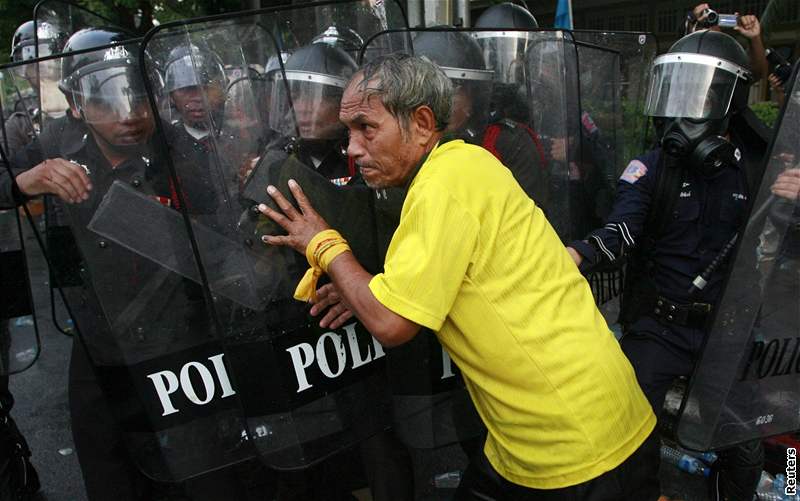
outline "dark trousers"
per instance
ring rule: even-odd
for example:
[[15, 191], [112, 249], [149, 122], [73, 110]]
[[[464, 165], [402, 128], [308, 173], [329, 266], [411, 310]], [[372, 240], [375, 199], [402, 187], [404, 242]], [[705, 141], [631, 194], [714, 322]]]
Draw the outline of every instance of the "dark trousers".
[[659, 440], [657, 433], [653, 432], [633, 454], [617, 467], [589, 481], [565, 488], [543, 490], [520, 486], [505, 479], [492, 467], [482, 450], [470, 462], [454, 498], [458, 501], [485, 501], [489, 500], [508, 501], [617, 501], [625, 500], [636, 501], [656, 501], [659, 496], [658, 472]]
[[[651, 317], [643, 317], [632, 324], [621, 340], [621, 347], [633, 366], [638, 382], [656, 414], [660, 414], [666, 395], [676, 377], [690, 376], [700, 354], [705, 334], [703, 330], [683, 327], [666, 326]], [[763, 468], [764, 456], [761, 441], [757, 440], [718, 452], [719, 459], [715, 465], [711, 488], [712, 500], [752, 501]], [[656, 461], [660, 463], [660, 456], [656, 456]]]

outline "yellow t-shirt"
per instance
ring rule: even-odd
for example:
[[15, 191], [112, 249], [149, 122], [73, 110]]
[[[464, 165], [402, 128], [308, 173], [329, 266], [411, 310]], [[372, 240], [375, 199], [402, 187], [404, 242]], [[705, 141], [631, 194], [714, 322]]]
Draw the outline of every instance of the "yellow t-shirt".
[[436, 146], [411, 183], [402, 211], [400, 223], [389, 246], [383, 273], [375, 276], [368, 285], [380, 303], [402, 316], [437, 332], [438, 338], [461, 369], [473, 401], [489, 432], [484, 451], [495, 469], [506, 479], [524, 486], [543, 489], [560, 488], [588, 481], [618, 466], [641, 445], [654, 428], [655, 417], [636, 380], [632, 368], [595, 305], [589, 287], [540, 209], [526, 196], [509, 171], [486, 150], [457, 140]]

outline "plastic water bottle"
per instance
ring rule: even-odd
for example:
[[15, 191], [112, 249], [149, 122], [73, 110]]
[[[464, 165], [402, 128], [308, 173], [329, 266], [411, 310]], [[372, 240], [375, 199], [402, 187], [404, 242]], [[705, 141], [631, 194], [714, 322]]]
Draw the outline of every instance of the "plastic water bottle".
[[452, 471], [435, 475], [432, 480], [434, 486], [439, 489], [455, 489], [459, 486], [463, 472], [459, 470]]
[[772, 484], [772, 489], [777, 495], [782, 496], [778, 499], [784, 500], [784, 492], [783, 492], [786, 487], [786, 475], [782, 474], [783, 473], [779, 473], [775, 476], [775, 480]]
[[773, 478], [768, 472], [763, 472], [756, 491], [758, 501], [796, 501], [800, 500], [800, 496], [794, 495], [787, 495], [785, 492], [786, 480], [784, 474], [778, 474]]
[[708, 477], [710, 474], [710, 469], [701, 461], [696, 458], [670, 447], [662, 445], [661, 450], [661, 456], [663, 460], [675, 466], [681, 470], [689, 473]]
[[688, 454], [700, 460], [707, 465], [710, 466], [714, 464], [719, 457], [713, 452], [708, 452], [701, 452], [703, 453], [695, 452], [688, 452]]
[[771, 474], [763, 470], [756, 490], [756, 499], [759, 501], [780, 501], [780, 498], [775, 496], [774, 485], [774, 479]]

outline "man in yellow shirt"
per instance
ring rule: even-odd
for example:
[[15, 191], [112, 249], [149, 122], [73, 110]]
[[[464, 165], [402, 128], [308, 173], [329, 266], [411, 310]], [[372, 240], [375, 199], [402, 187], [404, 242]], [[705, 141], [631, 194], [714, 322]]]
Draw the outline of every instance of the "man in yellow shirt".
[[[658, 441], [652, 433], [656, 420], [629, 364], [593, 302], [591, 292], [544, 215], [491, 153], [482, 148], [442, 137], [453, 104], [450, 80], [427, 59], [392, 54], [369, 63], [353, 77], [343, 95], [339, 117], [351, 134], [347, 153], [354, 158], [367, 185], [377, 189], [394, 186], [408, 186], [400, 222], [387, 253], [383, 273], [373, 276], [362, 268], [341, 236], [316, 213], [296, 182], [288, 185], [299, 206], [299, 211], [272, 186], [267, 188], [281, 212], [262, 205], [260, 210], [287, 230], [288, 235], [263, 237], [268, 244], [289, 246], [306, 255], [312, 268], [297, 288], [296, 298], [314, 300], [313, 314], [325, 313], [319, 325], [335, 328], [355, 314], [377, 340], [390, 347], [411, 340], [423, 326], [433, 329], [461, 370], [476, 407], [489, 431], [482, 455], [471, 460], [456, 499], [618, 499], [645, 500], [658, 498], [657, 471], [647, 468], [647, 458], [659, 454]], [[332, 283], [314, 291], [317, 276], [327, 272]]]

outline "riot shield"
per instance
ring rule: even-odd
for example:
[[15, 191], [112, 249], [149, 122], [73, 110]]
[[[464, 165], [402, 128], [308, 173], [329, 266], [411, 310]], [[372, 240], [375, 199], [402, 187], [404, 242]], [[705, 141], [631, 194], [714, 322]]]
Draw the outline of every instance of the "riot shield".
[[[124, 30], [109, 19], [76, 4], [60, 0], [41, 0], [34, 6], [34, 19], [35, 27], [49, 25], [58, 36], [49, 43], [45, 44], [38, 40], [39, 29], [33, 30], [37, 35], [37, 49], [36, 57], [41, 58], [51, 54], [61, 53], [64, 46], [70, 36], [81, 29], [103, 27]], [[41, 49], [46, 47], [46, 53], [42, 53]], [[130, 38], [134, 38], [133, 33]]]
[[[80, 30], [87, 28], [109, 28], [125, 32], [129, 31], [118, 26], [105, 17], [72, 3], [59, 0], [41, 0], [34, 8], [34, 23], [37, 43], [36, 57], [41, 60], [37, 69], [39, 83], [38, 84], [39, 108], [41, 115], [41, 127], [45, 125], [47, 121], [64, 117], [68, 106], [63, 93], [58, 90], [58, 82], [61, 77], [60, 59], [47, 59], [47, 56], [61, 53], [70, 36]], [[43, 41], [39, 39], [39, 33], [49, 33], [50, 38]], [[130, 38], [136, 38], [132, 32]], [[45, 30], [38, 29], [45, 26]]]
[[[63, 291], [82, 343], [134, 462], [144, 474], [160, 481], [178, 481], [255, 456], [243, 423], [241, 405], [218, 329], [219, 322], [209, 309], [212, 299], [205, 288], [171, 269], [188, 269], [196, 260], [190, 236], [181, 216], [179, 200], [192, 205], [190, 209], [202, 213], [207, 199], [179, 198], [169, 178], [166, 163], [157, 151], [152, 135], [154, 123], [137, 60], [138, 43], [107, 46], [51, 57], [61, 67], [73, 69], [62, 81], [62, 90], [70, 94], [81, 121], [66, 116], [49, 121], [39, 139], [47, 157], [57, 157], [75, 163], [85, 170], [93, 187], [87, 200], [71, 205], [52, 198], [50, 228], [59, 230], [49, 244], [54, 279]], [[153, 263], [106, 236], [101, 223], [108, 205], [115, 207], [119, 224], [127, 231], [145, 236], [150, 243], [177, 264], [171, 268]], [[122, 206], [113, 206], [113, 200], [122, 200]], [[138, 225], [124, 226], [134, 220]]]
[[548, 204], [544, 208], [549, 221], [562, 239], [566, 241], [576, 234], [579, 221], [574, 210], [573, 185], [580, 176], [579, 156], [580, 134], [578, 103], [579, 81], [575, 78], [578, 62], [570, 32], [554, 31], [539, 31], [526, 47], [524, 63], [525, 77], [525, 90], [532, 113], [532, 126], [541, 136], [547, 160], [550, 179]]
[[727, 283], [683, 403], [677, 429], [678, 438], [684, 445], [697, 450], [721, 449], [741, 442], [800, 429], [800, 293], [800, 237], [797, 232], [800, 213], [796, 195], [773, 194], [772, 187], [776, 180], [800, 172], [800, 87], [796, 70], [787, 87], [787, 99], [765, 165], [763, 179], [754, 200], [748, 221], [738, 236], [738, 249], [730, 264], [731, 274]]
[[[633, 32], [607, 32], [574, 30], [572, 33], [578, 47], [581, 70], [581, 101], [595, 126], [604, 147], [609, 150], [613, 171], [607, 173], [616, 180], [629, 160], [648, 150], [648, 122], [644, 112], [644, 101], [649, 81], [649, 71], [657, 52], [657, 40], [653, 34]], [[599, 88], [595, 88], [583, 75], [584, 67], [591, 72], [591, 82], [600, 83]], [[608, 68], [602, 68], [598, 66], [600, 61], [608, 63]], [[614, 95], [614, 107], [609, 103]], [[592, 130], [591, 123], [587, 123], [587, 129]]]
[[[36, 314], [31, 284], [37, 282], [30, 277], [33, 267], [30, 258], [35, 242], [36, 227], [32, 224], [28, 227], [23, 226], [21, 214], [36, 213], [41, 206], [41, 201], [32, 201], [29, 206], [6, 207], [0, 213], [0, 224], [3, 228], [0, 240], [0, 283], [4, 289], [2, 310], [0, 314], [0, 359], [0, 374], [15, 373], [30, 367], [38, 357], [40, 344]], [[36, 66], [26, 62], [0, 66], [0, 148], [2, 148], [3, 170], [10, 173], [6, 160], [34, 138], [37, 130], [32, 119], [36, 110], [30, 108], [35, 94], [29, 78]]]
[[[270, 30], [276, 20], [298, 15], [306, 21], [330, 15], [362, 26], [377, 19], [366, 1], [338, 3], [235, 14], [224, 20], [188, 22], [162, 26], [151, 32], [144, 43], [143, 73], [147, 75], [152, 110], [158, 119], [158, 141], [173, 170], [171, 180], [183, 217], [124, 186], [111, 189], [89, 225], [95, 233], [135, 253], [152, 266], [171, 271], [206, 290], [213, 303], [213, 315], [217, 318], [231, 383], [241, 403], [246, 423], [245, 436], [266, 464], [279, 469], [302, 468], [338, 452], [389, 426], [389, 410], [384, 381], [384, 350], [357, 321], [335, 331], [320, 329], [303, 304], [293, 299], [294, 289], [308, 264], [294, 251], [263, 245], [260, 236], [280, 231], [254, 209], [258, 203], [267, 202], [266, 186], [271, 183], [286, 193], [287, 180], [297, 180], [320, 213], [347, 238], [360, 261], [374, 271], [376, 258], [371, 192], [362, 186], [347, 186], [355, 167], [342, 152], [347, 139], [338, 118], [338, 97], [348, 76], [282, 68], [295, 62], [281, 55], [284, 48]], [[191, 249], [165, 253], [159, 239], [188, 233]], [[308, 118], [296, 108], [305, 99], [318, 99], [311, 108], [326, 111]], [[294, 82], [311, 74], [310, 84], [320, 84], [319, 92], [301, 95], [307, 88]], [[298, 27], [291, 33], [294, 41], [305, 37]], [[277, 68], [264, 75], [267, 65], [277, 62]], [[354, 18], [359, 12], [367, 13], [371, 19]]]
[[[32, 232], [23, 229], [18, 209], [11, 208], [0, 211], [0, 286], [3, 290], [3, 300], [0, 309], [0, 376], [18, 373], [32, 366], [38, 358], [40, 351], [40, 340], [31, 286], [32, 280], [31, 275], [32, 269], [25, 246], [35, 245], [32, 238], [28, 238]], [[0, 157], [6, 170], [7, 158], [3, 144], [0, 144]], [[4, 127], [3, 119], [0, 115], [0, 127]], [[0, 139], [4, 136], [0, 128]]]

